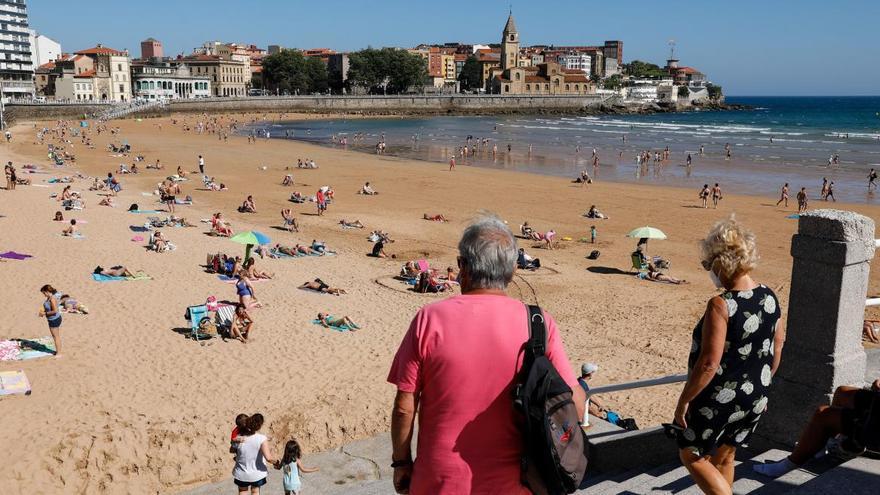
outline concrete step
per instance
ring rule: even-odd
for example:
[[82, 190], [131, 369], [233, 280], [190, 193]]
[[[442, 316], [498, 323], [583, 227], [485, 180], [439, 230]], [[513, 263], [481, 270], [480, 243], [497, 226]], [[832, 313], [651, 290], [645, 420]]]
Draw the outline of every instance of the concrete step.
[[863, 457], [859, 457], [838, 465], [812, 480], [802, 484], [788, 492], [794, 495], [817, 495], [836, 494], [859, 495], [875, 495], [880, 493], [880, 460]]

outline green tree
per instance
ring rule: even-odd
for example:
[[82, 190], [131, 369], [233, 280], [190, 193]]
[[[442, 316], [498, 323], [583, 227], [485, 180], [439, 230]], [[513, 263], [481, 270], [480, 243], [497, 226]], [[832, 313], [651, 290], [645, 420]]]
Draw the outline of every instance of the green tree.
[[471, 90], [480, 88], [480, 82], [482, 75], [482, 70], [478, 59], [472, 55], [467, 58], [462, 68], [458, 77], [462, 90]]
[[281, 92], [306, 94], [316, 92], [325, 92], [328, 87], [328, 77], [326, 65], [318, 57], [305, 57], [300, 51], [286, 49], [263, 59], [263, 76], [266, 89]]
[[649, 63], [638, 60], [634, 60], [625, 65], [625, 70], [628, 75], [638, 78], [658, 78], [665, 77], [669, 75], [667, 71], [654, 64]]
[[603, 89], [616, 90], [620, 88], [622, 84], [622, 79], [619, 74], [615, 74], [605, 79], [603, 83]]
[[709, 99], [713, 101], [719, 101], [723, 96], [722, 86], [716, 85], [710, 83], [706, 85], [707, 92]]
[[421, 56], [413, 54], [401, 49], [387, 48], [378, 49], [368, 48], [349, 55], [349, 66], [348, 81], [351, 86], [360, 86], [373, 93], [387, 93], [396, 94], [405, 92], [411, 88], [420, 88], [424, 83], [427, 71], [427, 62]]
[[678, 97], [687, 98], [690, 96], [690, 91], [687, 86], [679, 86], [677, 91], [678, 95]]

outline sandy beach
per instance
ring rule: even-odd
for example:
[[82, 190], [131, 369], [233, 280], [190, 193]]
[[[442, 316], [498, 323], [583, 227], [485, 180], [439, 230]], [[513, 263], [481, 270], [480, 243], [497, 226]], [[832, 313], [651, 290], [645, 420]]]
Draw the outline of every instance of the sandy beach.
[[[714, 222], [732, 213], [757, 233], [762, 260], [755, 277], [779, 294], [785, 310], [791, 266], [789, 245], [798, 223], [785, 217], [796, 212], [795, 190], [788, 210], [775, 207], [776, 197], [733, 195], [728, 190], [718, 209], [701, 209], [694, 189], [598, 182], [582, 187], [562, 178], [461, 166], [451, 173], [446, 165], [382, 157], [283, 140], [259, 140], [230, 135], [227, 142], [215, 134], [181, 130], [183, 119], [192, 126], [204, 117], [113, 121], [120, 135], [91, 133], [94, 150], [81, 145], [77, 137], [69, 148], [77, 162], [61, 168], [52, 167], [31, 122], [13, 127], [13, 143], [0, 145], [0, 156], [34, 184], [0, 192], [0, 250], [34, 255], [26, 260], [0, 263], [7, 309], [0, 316], [0, 339], [48, 336], [45, 320], [36, 315], [43, 300], [38, 288], [48, 283], [86, 304], [89, 315], [63, 315], [63, 356], [28, 361], [0, 361], [0, 372], [19, 369], [26, 371], [34, 392], [29, 396], [0, 397], [0, 414], [8, 437], [0, 451], [2, 493], [171, 493], [228, 477], [232, 466], [227, 443], [236, 413], [263, 412], [275, 449], [290, 437], [297, 437], [307, 453], [389, 430], [393, 387], [384, 381], [394, 352], [418, 307], [446, 296], [417, 294], [394, 278], [403, 262], [423, 258], [439, 269], [456, 265], [456, 243], [465, 224], [482, 208], [500, 214], [516, 233], [524, 220], [540, 231], [555, 229], [561, 239], [556, 250], [533, 248], [533, 241], [518, 241], [546, 267], [534, 273], [520, 273], [511, 287], [510, 296], [539, 303], [557, 318], [573, 368], [586, 361], [599, 363], [597, 385], [685, 372], [690, 335], [714, 289], [699, 263], [697, 242]], [[186, 306], [204, 303], [209, 295], [221, 300], [236, 300], [234, 287], [205, 272], [206, 253], [243, 254], [244, 246], [206, 235], [209, 225], [198, 221], [220, 210], [237, 231], [260, 230], [275, 242], [310, 244], [316, 238], [338, 252], [337, 256], [257, 260], [257, 267], [275, 274], [275, 279], [255, 284], [256, 295], [267, 306], [250, 312], [255, 320], [253, 339], [247, 344], [213, 339], [204, 347], [187, 338]], [[205, 191], [198, 177], [182, 183], [182, 195], [192, 195], [195, 205], [177, 207], [196, 228], [169, 228], [161, 230], [178, 248], [168, 253], [148, 252], [131, 227], [142, 225], [148, 216], [125, 212], [132, 202], [144, 209], [163, 209], [156, 196], [143, 196], [179, 166], [197, 172], [197, 157], [203, 155], [207, 172], [230, 190]], [[63, 213], [79, 222], [84, 239], [59, 236], [63, 225], [51, 220], [61, 203], [49, 197], [64, 185], [45, 183], [50, 177], [72, 176], [77, 171], [99, 178], [142, 155], [141, 174], [120, 176], [124, 188], [113, 207], [97, 206], [101, 196], [87, 190], [91, 181], [77, 180], [72, 189], [82, 191], [87, 208]], [[634, 417], [641, 426], [670, 419], [680, 386], [669, 386], [608, 395], [602, 398], [625, 417]], [[637, 241], [623, 236], [632, 229], [646, 224], [663, 229], [669, 240], [649, 242], [649, 253], [670, 259], [670, 275], [690, 281], [686, 286], [641, 281], [630, 273], [630, 257]], [[123, 265], [145, 271], [153, 280], [95, 283], [89, 275], [96, 266]], [[294, 204], [287, 199], [296, 190], [309, 197], [322, 185], [333, 186], [335, 198], [327, 213], [318, 217], [314, 203]], [[355, 320], [364, 328], [356, 332], [335, 332], [311, 323], [320, 310]], [[385, 247], [395, 261], [366, 257], [373, 244], [365, 238], [375, 228], [389, 232], [396, 242]], [[349, 292], [339, 297], [308, 292], [296, 288], [316, 276]], [[281, 231], [281, 208], [292, 208], [299, 221], [301, 233]], [[106, 144], [125, 140], [132, 146], [132, 157], [111, 157]], [[837, 203], [834, 206], [878, 218], [879, 206]], [[242, 214], [235, 211], [247, 195], [254, 195], [258, 214]], [[298, 158], [312, 158], [321, 168], [286, 171]], [[611, 218], [597, 221], [582, 216], [593, 203]], [[359, 219], [366, 229], [343, 230], [337, 222]], [[599, 232], [597, 245], [581, 243], [593, 224]], [[880, 272], [870, 274], [870, 294], [880, 293]], [[47, 174], [22, 174], [21, 166], [32, 162]], [[421, 215], [443, 213], [450, 223], [424, 221]], [[356, 195], [368, 180], [380, 194]], [[294, 175], [294, 187], [280, 185], [286, 172]], [[144, 169], [158, 159], [166, 166], [163, 171]], [[602, 252], [598, 260], [585, 259], [594, 248]], [[264, 117], [254, 115], [234, 117], [242, 122]]]

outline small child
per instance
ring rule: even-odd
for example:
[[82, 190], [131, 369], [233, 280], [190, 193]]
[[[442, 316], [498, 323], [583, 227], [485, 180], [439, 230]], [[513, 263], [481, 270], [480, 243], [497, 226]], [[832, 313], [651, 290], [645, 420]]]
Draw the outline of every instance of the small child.
[[594, 244], [596, 243], [597, 235], [597, 230], [594, 224], [590, 229], [591, 243]]
[[238, 414], [235, 419], [235, 426], [231, 433], [230, 442], [230, 447], [229, 452], [235, 454], [237, 450], [237, 444], [242, 442], [242, 440], [239, 436], [239, 431], [245, 428], [245, 423], [249, 417], [245, 414]]
[[283, 486], [285, 495], [300, 495], [302, 486], [300, 478], [300, 473], [312, 473], [320, 470], [317, 468], [310, 468], [304, 467], [301, 463], [301, 448], [296, 440], [292, 439], [286, 443], [284, 453], [280, 465], [283, 476]]

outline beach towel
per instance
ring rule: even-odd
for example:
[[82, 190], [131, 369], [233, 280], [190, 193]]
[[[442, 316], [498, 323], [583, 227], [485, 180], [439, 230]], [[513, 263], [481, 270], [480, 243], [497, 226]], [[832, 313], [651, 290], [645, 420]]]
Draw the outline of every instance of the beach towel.
[[[299, 258], [312, 256], [315, 257], [319, 257], [323, 255], [317, 254], [313, 254], [309, 255], [303, 254], [298, 254], [294, 256], [278, 251], [273, 248], [269, 251], [270, 257], [281, 258], [279, 259], [288, 258]], [[335, 253], [326, 252], [323, 256], [331, 256], [335, 256]]]
[[129, 227], [132, 232], [149, 232], [151, 229], [145, 226], [131, 226]]
[[129, 213], [140, 214], [154, 214], [161, 213], [160, 211], [156, 210], [129, 210]]
[[800, 215], [798, 214], [794, 214], [786, 216], [787, 219], [799, 219], [800, 217]]
[[140, 242], [144, 241], [144, 238], [141, 236], [135, 236], [130, 239], [134, 242]]
[[186, 205], [188, 206], [193, 204], [194, 203], [190, 200], [179, 199], [175, 199], [175, 204], [178, 205]]
[[[237, 277], [232, 277], [222, 274], [217, 275], [218, 279], [226, 283], [235, 283], [239, 280]], [[263, 282], [270, 279], [257, 278], [255, 279], [249, 279], [251, 283]]]
[[34, 339], [15, 339], [0, 341], [0, 361], [15, 361], [35, 359], [54, 355], [55, 350], [53, 338], [48, 336]]
[[21, 370], [9, 371], [0, 372], [0, 396], [20, 394], [26, 395], [30, 395], [31, 391], [31, 386], [25, 373]]
[[59, 234], [59, 236], [68, 238], [77, 239], [81, 240], [86, 238], [86, 236], [78, 232], [75, 233], [71, 235], [69, 235]]
[[94, 281], [101, 282], [130, 281], [153, 280], [150, 276], [143, 274], [137, 274], [133, 277], [119, 277], [111, 276], [100, 274], [93, 273], [92, 276]]
[[13, 251], [9, 251], [4, 253], [0, 253], [0, 258], [10, 259], [15, 260], [24, 260], [33, 256], [25, 254], [18, 253]]
[[[347, 325], [343, 325], [341, 326], [331, 326], [328, 328], [341, 332], [353, 330]], [[318, 325], [323, 327], [321, 320], [316, 319], [312, 321], [313, 324]], [[332, 315], [331, 315], [327, 317], [332, 319]]]

